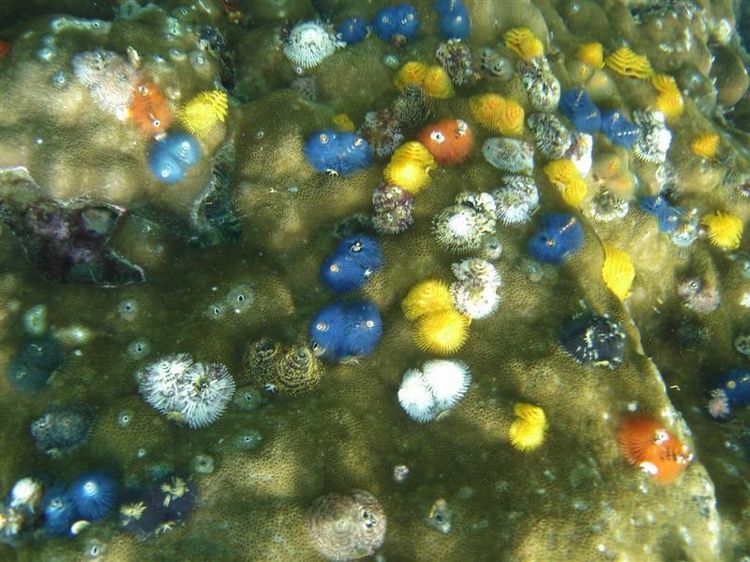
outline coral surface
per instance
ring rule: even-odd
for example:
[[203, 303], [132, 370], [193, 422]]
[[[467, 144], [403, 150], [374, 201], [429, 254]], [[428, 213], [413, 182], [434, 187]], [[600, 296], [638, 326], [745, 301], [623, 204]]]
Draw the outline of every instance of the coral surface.
[[[347, 0], [174, 0], [169, 2], [42, 0], [0, 5], [0, 561], [313, 561], [374, 555], [379, 560], [720, 562], [750, 558], [750, 422], [747, 341], [750, 323], [750, 156], [746, 1], [719, 0], [648, 2], [617, 0], [415, 0], [409, 3]], [[351, 265], [333, 249], [348, 239], [375, 240], [380, 255], [363, 280], [335, 294], [320, 277], [321, 265]], [[335, 32], [353, 18], [370, 25], [383, 7], [406, 20], [386, 42], [360, 28], [345, 44]], [[101, 503], [80, 510], [65, 490], [82, 475], [103, 475]], [[162, 359], [186, 355], [191, 362], [170, 361], [170, 377], [155, 371]]]

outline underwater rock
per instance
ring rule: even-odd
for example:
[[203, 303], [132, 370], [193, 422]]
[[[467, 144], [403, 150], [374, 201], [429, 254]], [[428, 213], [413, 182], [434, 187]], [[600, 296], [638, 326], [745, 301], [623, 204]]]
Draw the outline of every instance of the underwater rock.
[[51, 337], [34, 337], [26, 341], [20, 348], [16, 356], [11, 359], [7, 368], [7, 376], [12, 386], [16, 389], [27, 394], [34, 394], [45, 389], [50, 377], [63, 365], [65, 360], [63, 346], [55, 339]]
[[75, 207], [65, 205], [43, 195], [42, 191], [24, 168], [0, 171], [0, 216], [23, 247], [28, 258], [48, 282], [91, 284], [103, 286], [114, 286], [143, 281], [145, 277], [141, 268], [128, 262], [108, 246], [109, 239], [124, 209], [108, 204], [85, 203]]

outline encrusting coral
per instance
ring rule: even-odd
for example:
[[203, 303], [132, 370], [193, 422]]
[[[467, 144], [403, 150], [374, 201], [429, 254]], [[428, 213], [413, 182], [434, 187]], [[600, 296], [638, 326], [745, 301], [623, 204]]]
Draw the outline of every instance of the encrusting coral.
[[[372, 35], [342, 47], [328, 26], [375, 15], [355, 2], [179, 1], [165, 5], [118, 3], [97, 20], [51, 14], [60, 4], [41, 0], [44, 16], [19, 16], [29, 6], [14, 2], [0, 8], [12, 49], [0, 60], [0, 559], [318, 560], [366, 553], [386, 560], [726, 560], [749, 547], [743, 514], [750, 493], [741, 422], [747, 413], [734, 391], [745, 391], [735, 343], [748, 304], [746, 240], [741, 229], [750, 220], [745, 194], [748, 157], [740, 131], [744, 81], [723, 69], [738, 68], [743, 19], [730, 11], [737, 3], [415, 2], [421, 27], [403, 48]], [[98, 469], [113, 469], [124, 496], [111, 519], [74, 524], [78, 535], [36, 539], [45, 511], [23, 512], [23, 486], [13, 486], [38, 473], [67, 484]], [[368, 235], [378, 241], [383, 265], [358, 288], [340, 297], [319, 277], [321, 267], [341, 240]], [[181, 398], [199, 398], [199, 404], [170, 404], [173, 388], [157, 376], [146, 385], [150, 401], [173, 407], [163, 415], [143, 399], [136, 376], [160, 358], [189, 352], [194, 364], [226, 366], [239, 388], [229, 401], [226, 378], [216, 419], [204, 410], [226, 370], [218, 367], [181, 377]], [[434, 66], [434, 48], [443, 41], [438, 10], [464, 10], [472, 29], [452, 52], [484, 59], [475, 82], [452, 85], [452, 97]], [[47, 413], [47, 404], [80, 407], [92, 413], [91, 435], [71, 452], [47, 440], [39, 451], [29, 426]], [[455, 167], [417, 141], [419, 130], [445, 120], [466, 122], [475, 145]], [[141, 83], [156, 84], [176, 117], [165, 131], [138, 127], [131, 113]], [[337, 316], [334, 362], [314, 357], [311, 320], [336, 301], [369, 314]], [[305, 156], [305, 143], [323, 130], [343, 134], [333, 117], [351, 117], [353, 144], [318, 169]], [[227, 105], [189, 136], [178, 112], [200, 91], [227, 94]], [[606, 125], [584, 138], [577, 126], [592, 126], [597, 119], [560, 111], [572, 85], [588, 93]], [[283, 53], [307, 31], [325, 39], [323, 62], [305, 69]], [[682, 95], [683, 113], [671, 119], [655, 106], [659, 93], [648, 77], [669, 74]], [[156, 150], [162, 134], [178, 155], [196, 160], [174, 183], [154, 175], [170, 162]], [[565, 201], [543, 171], [555, 160], [572, 162], [551, 175], [563, 187], [580, 176], [588, 192]], [[515, 123], [498, 133], [496, 116], [474, 114], [471, 98], [502, 96], [503, 121]], [[362, 122], [402, 127], [386, 152], [376, 152]], [[277, 361], [251, 369], [242, 363], [251, 342], [271, 340]], [[623, 77], [602, 56], [625, 45], [648, 60], [622, 65]], [[619, 435], [626, 417], [650, 418], [645, 443]], [[337, 550], [327, 515], [347, 516], [348, 550]], [[534, 40], [514, 53], [501, 36], [510, 29], [528, 27]], [[361, 150], [357, 158], [366, 163], [347, 176], [335, 157]], [[88, 80], [100, 61], [116, 80], [93, 88]], [[290, 85], [301, 77], [317, 85], [317, 99], [304, 98]], [[394, 87], [399, 64], [422, 65]], [[168, 510], [188, 503], [179, 521], [161, 518]], [[13, 536], [12, 523], [23, 515], [24, 532]]]

